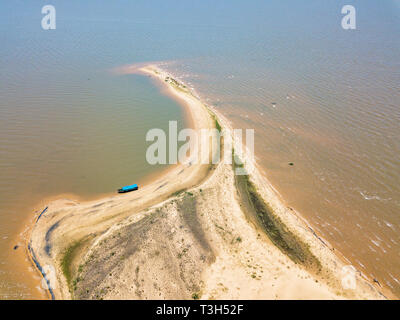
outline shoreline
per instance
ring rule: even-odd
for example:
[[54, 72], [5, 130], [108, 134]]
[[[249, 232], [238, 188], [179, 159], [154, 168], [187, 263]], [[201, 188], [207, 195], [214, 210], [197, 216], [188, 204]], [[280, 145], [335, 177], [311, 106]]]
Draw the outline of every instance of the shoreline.
[[[48, 209], [48, 204], [60, 200], [64, 200], [79, 203], [86, 203], [99, 201], [115, 196], [115, 192], [109, 192], [107, 193], [103, 193], [90, 197], [84, 197], [74, 193], [64, 193], [47, 197], [42, 199], [33, 206], [33, 210], [34, 216], [28, 216], [24, 221], [23, 226], [16, 236], [14, 242], [19, 244], [20, 247], [24, 248], [24, 255], [28, 260], [27, 264], [34, 269], [31, 272], [35, 275], [40, 275], [40, 280], [34, 279], [33, 281], [40, 286], [41, 280], [45, 278], [41, 270], [40, 264], [36, 260], [34, 253], [30, 247], [30, 241], [32, 230], [45, 209]], [[153, 172], [136, 181], [140, 185], [151, 183], [168, 175], [168, 173], [174, 169], [176, 165], [168, 165], [168, 167], [161, 169], [157, 172]], [[40, 297], [34, 297], [35, 301], [37, 299], [42, 300], [44, 296], [50, 299], [55, 299], [53, 294], [47, 289], [38, 289], [40, 292]]]
[[[71, 284], [64, 278], [66, 272], [58, 261], [74, 245], [75, 255], [71, 260], [86, 261], [92, 251], [98, 250], [99, 244], [117, 229], [130, 225], [133, 215], [136, 224], [139, 215], [144, 220], [147, 211], [166, 206], [173, 211], [169, 203], [182, 198], [182, 192], [173, 194], [181, 190], [201, 196], [202, 188], [228, 188], [220, 182], [215, 180], [217, 175], [226, 177], [230, 174], [227, 167], [220, 163], [215, 168], [196, 166], [187, 167], [178, 164], [150, 183], [150, 187], [159, 185], [156, 189], [147, 187], [140, 194], [147, 198], [147, 202], [137, 198], [137, 193], [121, 196], [116, 195], [79, 203], [64, 199], [54, 201], [49, 204], [49, 210], [43, 214], [43, 218], [33, 226], [29, 244], [32, 249], [32, 256], [37, 255], [39, 262], [56, 264], [57, 282], [59, 286], [55, 293], [55, 298], [73, 298], [74, 294], [69, 292]], [[255, 162], [253, 171], [249, 180], [255, 185], [260, 196], [272, 209], [286, 227], [309, 246], [312, 253], [329, 272], [329, 282], [336, 282], [334, 290], [340, 291], [337, 286], [337, 273], [344, 264], [328, 245], [326, 240], [320, 237], [300, 214], [287, 207], [266, 178], [259, 173]], [[182, 82], [178, 82], [178, 88], [165, 80], [169, 77], [175, 80], [173, 76], [153, 65], [141, 66], [135, 65], [119, 69], [122, 74], [139, 73], [152, 77], [168, 95], [182, 105], [190, 117], [195, 128], [214, 126], [212, 113], [223, 128], [231, 128], [229, 121], [214, 108], [205, 104], [192, 94]], [[298, 285], [308, 289], [310, 299], [320, 296], [328, 298], [375, 298], [384, 297], [374, 285], [362, 277], [361, 272], [357, 277], [357, 282], [363, 289], [356, 292], [344, 292], [332, 294], [330, 286], [313, 280], [321, 280], [319, 275], [311, 275], [302, 268], [298, 269], [283, 257], [282, 252], [274, 250], [266, 239], [260, 241], [259, 247], [253, 250], [255, 255], [263, 256], [262, 251], [268, 248], [273, 256], [285, 261], [284, 267], [296, 269], [292, 273], [288, 273], [280, 285], [286, 287], [294, 275], [308, 281], [299, 281]], [[208, 226], [203, 231], [209, 247], [213, 247], [214, 260], [205, 265], [199, 271], [204, 279], [204, 292], [218, 291], [222, 298], [224, 293], [215, 289], [219, 285], [210, 280], [215, 276], [209, 273], [213, 269], [224, 268], [233, 261], [223, 250], [216, 254], [217, 250], [209, 242], [210, 237], [217, 243], [216, 248], [231, 248], [221, 239], [216, 239], [214, 234], [206, 231], [210, 226], [208, 220], [201, 223]], [[255, 231], [243, 224], [243, 212], [237, 206], [232, 208], [236, 215], [236, 219], [242, 221], [232, 230], [246, 232], [250, 239]], [[169, 177], [178, 178], [177, 183], [171, 187]], [[243, 159], [247, 166], [251, 159], [245, 152]], [[85, 230], [84, 232], [74, 230], [76, 222]], [[289, 293], [277, 290], [276, 298]], [[235, 275], [227, 274], [226, 282], [232, 281]], [[185, 178], [179, 178], [180, 170], [186, 170]], [[71, 208], [80, 215], [81, 219], [74, 218]], [[81, 265], [74, 265], [71, 261], [71, 269], [80, 269]], [[58, 231], [60, 224], [68, 229], [63, 232]], [[95, 218], [87, 219], [86, 214], [95, 214]], [[225, 201], [231, 195], [224, 195], [220, 200]], [[207, 207], [207, 201], [196, 200]], [[72, 246], [66, 247], [65, 242], [72, 243]], [[179, 91], [181, 84], [186, 90]], [[81, 220], [88, 219], [83, 225]], [[106, 207], [100, 210], [94, 209], [100, 207]], [[91, 225], [97, 222], [97, 227]], [[250, 295], [255, 292], [246, 292]], [[132, 205], [135, 201], [140, 203]]]
[[[79, 205], [86, 206], [97, 205], [100, 203], [115, 202], [123, 198], [133, 201], [140, 193], [145, 193], [149, 199], [150, 205], [160, 201], [151, 199], [160, 194], [162, 198], [166, 199], [174, 192], [176, 192], [188, 185], [192, 186], [200, 181], [207, 175], [209, 170], [202, 165], [192, 166], [187, 166], [180, 164], [176, 165], [171, 165], [160, 173], [151, 175], [147, 177], [149, 184], [132, 193], [124, 195], [109, 194], [104, 197], [100, 197], [86, 201], [76, 196], [66, 198], [54, 197], [45, 204], [50, 208], [44, 217], [52, 214], [52, 210], [57, 210], [65, 206], [72, 206]], [[213, 126], [212, 120], [206, 118], [209, 116], [204, 112], [196, 122], [193, 120], [197, 112], [198, 116], [199, 110], [194, 110], [183, 104], [183, 99], [173, 95], [169, 86], [160, 81], [158, 86], [163, 87], [165, 93], [174, 98], [183, 107], [186, 114], [192, 120], [191, 125], [196, 129], [204, 128]], [[167, 189], [163, 185], [170, 176], [179, 176], [182, 171], [186, 171], [188, 178], [180, 178]], [[38, 224], [35, 222], [30, 231], [30, 236], [28, 242], [36, 253], [35, 243], [32, 244], [32, 238], [35, 238]], [[152, 72], [135, 68], [134, 72], [150, 76], [156, 81], [156, 75]], [[148, 190], [152, 188], [154, 190], [161, 187], [165, 191], [153, 194]], [[65, 288], [61, 288], [64, 293], [60, 296], [67, 296]], [[201, 109], [205, 108], [199, 102], [197, 108]], [[65, 286], [64, 284], [57, 274], [58, 282]], [[37, 231], [39, 239], [42, 236]], [[59, 292], [54, 295], [60, 297]], [[44, 257], [47, 261], [51, 260]], [[38, 259], [40, 262], [40, 253]], [[30, 254], [30, 260], [33, 261]], [[42, 272], [36, 268], [40, 273]]]
[[[334, 247], [331, 243], [315, 230], [315, 229], [301, 213], [287, 205], [285, 200], [283, 197], [275, 188], [265, 175], [261, 174], [262, 171], [256, 161], [254, 161], [255, 170], [256, 174], [252, 176], [257, 182], [259, 188], [264, 189], [264, 193], [261, 197], [265, 198], [272, 199], [277, 207], [280, 208], [276, 211], [285, 211], [289, 214], [284, 223], [291, 225], [296, 222], [291, 220], [300, 220], [300, 226], [306, 229], [304, 234], [310, 235], [323, 246], [330, 251], [335, 263], [335, 258], [344, 265], [351, 265], [350, 260], [339, 250]], [[357, 275], [369, 286], [377, 290], [382, 297], [386, 299], [392, 299], [397, 300], [398, 298], [392, 291], [387, 288], [382, 286], [379, 282], [375, 282], [374, 280], [358, 269], [355, 268]], [[207, 107], [217, 116], [218, 120], [224, 123], [224, 127], [232, 128], [229, 120], [212, 106], [206, 104]]]

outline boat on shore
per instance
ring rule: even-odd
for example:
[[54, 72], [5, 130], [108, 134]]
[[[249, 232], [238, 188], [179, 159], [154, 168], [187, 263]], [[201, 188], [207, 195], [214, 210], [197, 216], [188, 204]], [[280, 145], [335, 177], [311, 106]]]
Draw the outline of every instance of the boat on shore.
[[134, 185], [125, 186], [119, 189], [118, 188], [118, 193], [125, 193], [133, 191], [138, 190], [138, 185], [136, 184], [132, 184]]

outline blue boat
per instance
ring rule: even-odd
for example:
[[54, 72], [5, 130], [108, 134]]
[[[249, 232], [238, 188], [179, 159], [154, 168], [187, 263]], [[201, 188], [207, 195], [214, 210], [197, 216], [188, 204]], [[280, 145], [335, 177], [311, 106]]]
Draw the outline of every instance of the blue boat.
[[136, 184], [132, 184], [134, 185], [125, 186], [119, 189], [118, 188], [118, 193], [124, 193], [133, 191], [138, 190], [138, 185]]

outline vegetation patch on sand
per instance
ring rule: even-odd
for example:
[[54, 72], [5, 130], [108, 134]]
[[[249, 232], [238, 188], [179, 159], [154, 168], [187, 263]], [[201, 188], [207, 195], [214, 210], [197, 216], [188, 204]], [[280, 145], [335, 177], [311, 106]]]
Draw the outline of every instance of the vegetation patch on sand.
[[220, 133], [222, 129], [222, 128], [219, 122], [218, 121], [216, 116], [214, 115], [216, 114], [212, 114], [212, 116], [215, 122], [215, 127]]
[[66, 249], [63, 256], [61, 260], [61, 268], [71, 292], [72, 281], [74, 273], [73, 268], [73, 261], [77, 254], [79, 250], [83, 245], [86, 241], [83, 239], [76, 241]]
[[269, 238], [282, 252], [286, 254], [295, 262], [303, 265], [315, 271], [321, 271], [321, 265], [318, 259], [311, 252], [308, 245], [302, 241], [299, 237], [292, 233], [274, 213], [272, 208], [262, 199], [253, 183], [250, 180], [249, 175], [235, 175], [236, 184], [240, 197], [240, 202], [244, 205], [244, 210], [250, 217], [254, 221], [261, 226]]

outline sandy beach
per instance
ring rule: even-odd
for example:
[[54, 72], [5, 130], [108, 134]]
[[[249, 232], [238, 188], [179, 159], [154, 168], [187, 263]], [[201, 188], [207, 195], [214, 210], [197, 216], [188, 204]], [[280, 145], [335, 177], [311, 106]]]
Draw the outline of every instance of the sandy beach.
[[[316, 234], [299, 213], [288, 207], [245, 152], [241, 157], [250, 176], [238, 176], [234, 174], [235, 165], [221, 163], [209, 165], [195, 163], [174, 165], [137, 191], [128, 194], [108, 196], [99, 200], [79, 201], [62, 198], [49, 203], [32, 228], [28, 246], [31, 258], [39, 269], [48, 266], [43, 273], [51, 285], [50, 296], [56, 299], [384, 299], [391, 296], [375, 283], [356, 270], [355, 285], [350, 288], [343, 286], [343, 268], [348, 264], [326, 241]], [[119, 74], [139, 73], [151, 77], [163, 92], [181, 104], [194, 130], [215, 128], [217, 123], [223, 129], [232, 129], [229, 121], [214, 108], [203, 103], [188, 88], [185, 84], [155, 65], [137, 66], [118, 67], [115, 72]]]

